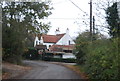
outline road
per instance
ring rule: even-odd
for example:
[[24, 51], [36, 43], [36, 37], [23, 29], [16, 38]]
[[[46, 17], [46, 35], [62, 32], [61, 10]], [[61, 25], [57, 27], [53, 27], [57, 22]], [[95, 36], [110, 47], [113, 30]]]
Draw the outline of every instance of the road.
[[73, 71], [65, 67], [60, 65], [47, 62], [41, 61], [24, 61], [25, 64], [29, 66], [32, 66], [32, 70], [29, 71], [25, 74], [18, 78], [21, 79], [80, 79], [80, 76], [78, 75]]

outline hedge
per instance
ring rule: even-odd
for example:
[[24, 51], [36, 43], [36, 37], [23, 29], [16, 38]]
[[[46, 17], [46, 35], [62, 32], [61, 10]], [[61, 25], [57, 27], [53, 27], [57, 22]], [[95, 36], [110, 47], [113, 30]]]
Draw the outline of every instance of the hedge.
[[111, 81], [113, 79], [120, 79], [119, 74], [119, 57], [120, 53], [118, 51], [118, 41], [115, 39], [111, 39], [113, 40], [107, 40], [101, 41], [103, 40], [98, 40], [93, 42], [91, 46], [90, 44], [88, 47], [88, 53], [86, 55], [85, 59], [86, 59], [84, 67], [87, 74], [89, 75], [90, 79], [105, 79], [107, 81]]
[[70, 58], [65, 58], [67, 59], [63, 58], [45, 58], [42, 60], [49, 61], [59, 62], [72, 63], [76, 63], [76, 59]]

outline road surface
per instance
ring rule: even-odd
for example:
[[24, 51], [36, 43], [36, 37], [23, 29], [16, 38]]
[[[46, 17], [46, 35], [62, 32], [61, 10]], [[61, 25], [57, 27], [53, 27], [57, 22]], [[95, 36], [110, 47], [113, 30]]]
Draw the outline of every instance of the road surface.
[[25, 74], [18, 78], [21, 79], [80, 79], [80, 76], [78, 75], [73, 71], [65, 67], [60, 65], [54, 64], [48, 62], [40, 61], [24, 61], [25, 64], [31, 66], [32, 66], [32, 70], [29, 71]]

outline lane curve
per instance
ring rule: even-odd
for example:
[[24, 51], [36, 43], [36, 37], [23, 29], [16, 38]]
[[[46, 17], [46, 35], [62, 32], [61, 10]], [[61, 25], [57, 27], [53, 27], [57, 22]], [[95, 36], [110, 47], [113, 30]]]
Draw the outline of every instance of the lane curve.
[[79, 75], [78, 75], [73, 71], [65, 67], [60, 65], [54, 64], [48, 62], [40, 61], [29, 61], [25, 60], [24, 63], [27, 65], [32, 67], [33, 69], [29, 71], [25, 74], [18, 78], [21, 79], [81, 79]]

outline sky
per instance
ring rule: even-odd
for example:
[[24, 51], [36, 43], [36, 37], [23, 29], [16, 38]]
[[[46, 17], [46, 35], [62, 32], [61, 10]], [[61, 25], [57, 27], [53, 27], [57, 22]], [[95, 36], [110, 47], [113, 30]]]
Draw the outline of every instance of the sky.
[[[78, 33], [80, 33], [86, 30], [89, 30], [90, 29], [89, 24], [89, 20], [90, 6], [89, 4], [90, 0], [51, 0], [52, 4], [52, 6], [54, 9], [52, 11], [52, 15], [51, 15], [47, 18], [48, 19], [46, 20], [51, 22], [51, 27], [48, 33], [49, 34], [50, 34], [54, 35], [55, 33], [55, 31], [58, 27], [61, 33], [65, 33], [67, 28], [69, 28], [69, 33], [71, 37], [77, 37]], [[103, 10], [99, 11], [98, 12], [96, 4], [100, 4], [97, 2], [98, 0], [94, 0], [93, 1], [93, 15], [95, 15], [96, 25], [102, 25], [100, 24], [105, 22], [105, 19], [102, 19], [101, 14], [100, 16], [101, 12], [103, 14], [105, 14], [105, 12]], [[98, 28], [101, 33], [108, 36], [108, 30], [103, 27], [96, 26], [96, 28]], [[103, 0], [99, 0], [99, 1], [101, 1]]]
[[[52, 0], [53, 5], [52, 5], [54, 9], [52, 11], [52, 16], [51, 14], [48, 18], [48, 22], [49, 21], [51, 22], [51, 26], [53, 27], [51, 27], [49, 32], [47, 33], [50, 34], [55, 34], [55, 31], [58, 27], [61, 33], [65, 33], [67, 28], [69, 28], [69, 33], [71, 37], [77, 36], [79, 32], [83, 31], [87, 29], [89, 29], [89, 25], [88, 27], [80, 26], [75, 22], [79, 20], [80, 22], [83, 20], [77, 18], [81, 18], [80, 16], [84, 15], [84, 13], [80, 10], [73, 4], [68, 0]], [[89, 0], [80, 0], [76, 1], [74, 0], [74, 2], [77, 6], [78, 4], [80, 8], [86, 12], [90, 13], [89, 12]]]
[[[78, 35], [78, 33], [80, 33], [86, 30], [89, 30], [90, 28], [89, 21], [90, 21], [89, 17], [90, 9], [90, 3], [89, 5], [90, 0], [51, 0], [52, 4], [52, 6], [54, 9], [52, 11], [52, 15], [49, 16], [47, 20], [51, 22], [51, 26], [52, 26], [49, 31], [48, 34], [53, 34], [54, 36], [55, 32], [55, 31], [58, 27], [61, 33], [65, 33], [67, 28], [69, 28], [69, 33], [71, 37], [77, 37]], [[112, 2], [118, 1], [120, 0], [92, 0], [93, 2], [92, 13], [94, 17], [95, 15], [95, 26], [97, 30], [98, 28], [98, 32], [101, 32], [99, 33], [106, 35], [104, 36], [109, 37], [108, 31], [109, 30], [105, 27], [109, 25], [106, 23], [105, 16], [106, 18], [105, 10], [102, 8], [107, 8], [108, 6], [107, 1], [110, 1], [110, 5], [112, 5]]]
[[[89, 17], [90, 18], [89, 14], [90, 12], [90, 0], [51, 0], [52, 4], [51, 6], [55, 9], [51, 10], [52, 14], [53, 15], [51, 15], [47, 18], [46, 18], [42, 21], [46, 22], [50, 22], [51, 23], [51, 27], [48, 33], [49, 34], [53, 35], [55, 34], [55, 30], [59, 28], [61, 34], [62, 33], [66, 33], [66, 29], [68, 28], [69, 29], [69, 33], [71, 37], [77, 37], [79, 32], [80, 33], [81, 33], [85, 31], [85, 30], [89, 30], [90, 28], [89, 21], [90, 21]], [[95, 28], [99, 30], [98, 31], [102, 34], [106, 35], [107, 37], [109, 36], [108, 33], [108, 29], [105, 27], [109, 25], [107, 24], [105, 19], [106, 15], [105, 16], [105, 11], [104, 9], [108, 7], [108, 4], [105, 2], [109, 1], [111, 3], [116, 1], [120, 1], [120, 0], [92, 0], [93, 4], [92, 11], [93, 16], [95, 16]], [[38, 1], [40, 0], [35, 0]], [[44, 1], [46, 0], [42, 0]]]

